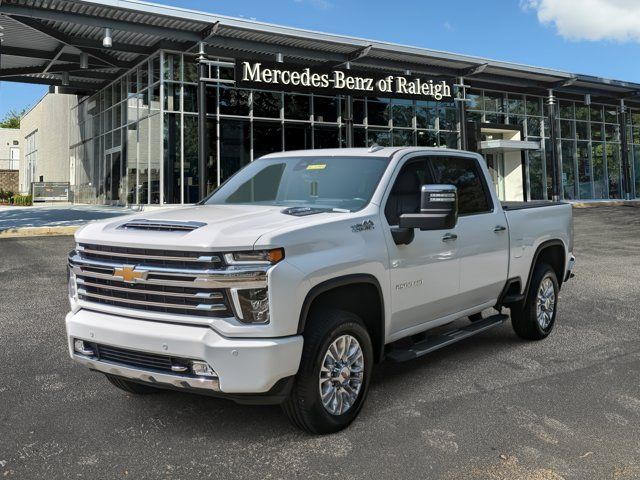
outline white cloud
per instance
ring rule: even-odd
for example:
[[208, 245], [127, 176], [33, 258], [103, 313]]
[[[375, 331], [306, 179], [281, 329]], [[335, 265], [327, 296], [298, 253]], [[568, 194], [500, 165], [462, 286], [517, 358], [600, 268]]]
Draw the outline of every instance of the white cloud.
[[303, 4], [307, 4], [314, 7], [322, 10], [326, 10], [331, 8], [334, 6], [333, 5], [330, 1], [326, 0], [294, 0], [295, 3]]
[[524, 11], [535, 11], [539, 20], [542, 24], [553, 25], [560, 36], [571, 40], [586, 40], [590, 41], [611, 40], [621, 42], [640, 42], [640, 0], [521, 0], [520, 4]]

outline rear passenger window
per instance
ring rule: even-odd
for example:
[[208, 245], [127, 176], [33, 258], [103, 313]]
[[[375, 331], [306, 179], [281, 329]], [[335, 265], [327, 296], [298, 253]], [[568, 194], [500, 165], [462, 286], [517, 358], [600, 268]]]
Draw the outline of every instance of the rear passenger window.
[[485, 182], [476, 162], [473, 159], [461, 157], [432, 157], [431, 164], [435, 184], [448, 184], [456, 186], [458, 193], [458, 210], [460, 215], [469, 215], [490, 212], [492, 208], [490, 197]]

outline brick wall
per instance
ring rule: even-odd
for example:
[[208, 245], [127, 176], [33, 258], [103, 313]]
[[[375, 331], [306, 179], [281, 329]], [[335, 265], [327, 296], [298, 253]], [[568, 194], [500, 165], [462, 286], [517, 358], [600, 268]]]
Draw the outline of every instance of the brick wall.
[[15, 193], [19, 193], [19, 171], [15, 170], [0, 170], [0, 189], [7, 191], [12, 191]]

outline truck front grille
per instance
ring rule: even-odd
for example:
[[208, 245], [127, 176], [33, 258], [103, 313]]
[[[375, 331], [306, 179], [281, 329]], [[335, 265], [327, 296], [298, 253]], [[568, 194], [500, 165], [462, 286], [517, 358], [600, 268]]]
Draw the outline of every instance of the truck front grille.
[[226, 266], [220, 253], [134, 248], [81, 243], [69, 256], [69, 267], [75, 275], [78, 299], [88, 306], [120, 307], [135, 310], [193, 317], [233, 317], [229, 291], [231, 287], [243, 288], [264, 287], [266, 283], [266, 271], [254, 268]]

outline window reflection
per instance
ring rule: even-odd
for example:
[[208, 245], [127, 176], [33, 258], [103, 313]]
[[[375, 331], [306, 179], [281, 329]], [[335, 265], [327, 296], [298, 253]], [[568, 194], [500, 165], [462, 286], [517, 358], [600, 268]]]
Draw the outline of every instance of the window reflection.
[[278, 92], [272, 92], [254, 91], [253, 96], [253, 117], [274, 118], [280, 118], [282, 98], [282, 94]]
[[285, 116], [286, 119], [301, 120], [309, 120], [310, 116], [310, 96], [305, 95], [289, 94], [285, 94], [285, 102], [284, 106]]
[[264, 155], [274, 152], [278, 152], [283, 150], [282, 145], [282, 124], [274, 122], [253, 121], [253, 158], [256, 159]]
[[250, 124], [248, 120], [242, 120], [222, 119], [220, 122], [220, 170], [221, 182], [223, 182], [239, 169], [251, 161], [251, 137]]
[[338, 101], [336, 97], [330, 97], [314, 96], [313, 100], [314, 110], [314, 119], [318, 122], [337, 122], [338, 118]]

